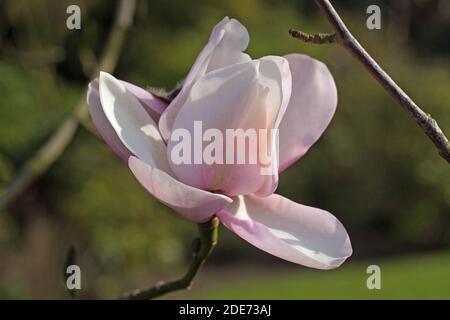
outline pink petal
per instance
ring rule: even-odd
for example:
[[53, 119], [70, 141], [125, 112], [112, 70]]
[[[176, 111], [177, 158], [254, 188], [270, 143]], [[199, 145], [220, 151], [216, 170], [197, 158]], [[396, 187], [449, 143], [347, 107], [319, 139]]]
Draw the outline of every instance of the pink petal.
[[166, 141], [169, 139], [170, 133], [177, 114], [189, 95], [192, 86], [197, 79], [209, 72], [233, 64], [252, 60], [249, 56], [242, 52], [247, 48], [249, 41], [249, 36], [245, 27], [236, 20], [226, 17], [214, 27], [208, 42], [196, 59], [187, 76], [179, 93], [162, 115], [159, 124], [161, 134]]
[[146, 110], [156, 123], [158, 123], [160, 116], [167, 107], [167, 103], [156, 97], [146, 90], [133, 84], [123, 81], [121, 81], [130, 92], [139, 100]]
[[[172, 133], [178, 133], [180, 129], [187, 131], [193, 141], [190, 152], [192, 157], [183, 163], [174, 161], [174, 151], [176, 156], [180, 140], [173, 136], [168, 142], [168, 152], [169, 162], [173, 171], [178, 178], [185, 183], [204, 190], [215, 190], [231, 196], [254, 193], [262, 195], [267, 195], [273, 193], [277, 185], [278, 179], [278, 165], [275, 139], [270, 137], [271, 130], [276, 129], [279, 122], [283, 115], [290, 97], [291, 81], [289, 66], [284, 58], [270, 56], [216, 70], [206, 75], [197, 81], [192, 88], [191, 93], [176, 118]], [[202, 132], [195, 128], [196, 124], [201, 123], [203, 133], [211, 129], [218, 131], [221, 136], [224, 147], [219, 162], [209, 163], [202, 156], [209, 143], [202, 143]], [[231, 130], [241, 130], [241, 137], [247, 132], [253, 133], [256, 138], [255, 144], [246, 143], [245, 150], [227, 148], [227, 133]], [[267, 152], [261, 151], [271, 157], [266, 161], [260, 161], [259, 151], [263, 142], [266, 146]], [[245, 153], [245, 159], [241, 163], [237, 163], [237, 152]], [[266, 130], [267, 136], [259, 139], [260, 130]], [[200, 156], [200, 161], [195, 162], [195, 156]], [[228, 156], [234, 154], [234, 161]], [[253, 163], [250, 162], [250, 156], [253, 156]], [[201, 147], [195, 150], [195, 144]], [[197, 131], [201, 136], [196, 137]], [[232, 160], [227, 162], [228, 157]]]
[[289, 61], [292, 77], [292, 95], [284, 117], [280, 125], [280, 164], [279, 169], [280, 173], [306, 153], [309, 148], [318, 140], [330, 122], [334, 114], [337, 104], [337, 90], [332, 76], [327, 67], [322, 63], [305, 55], [297, 54], [289, 54], [284, 57]]
[[[99, 92], [99, 84], [98, 79], [95, 79], [89, 83], [87, 95], [87, 101], [92, 120], [97, 130], [108, 145], [124, 162], [128, 162], [128, 157], [132, 154], [123, 144], [120, 140], [104, 114], [101, 104]], [[161, 100], [155, 97], [147, 91], [137, 86], [122, 80], [121, 82], [130, 92], [134, 94], [147, 112], [155, 121], [158, 121], [160, 115], [168, 105]]]
[[115, 131], [107, 119], [101, 105], [99, 93], [99, 84], [97, 79], [89, 83], [88, 91], [87, 96], [87, 101], [92, 120], [97, 130], [102, 137], [111, 149], [118, 155], [120, 159], [126, 163], [128, 162], [128, 159], [132, 154], [124, 145], [118, 137]]
[[142, 160], [154, 167], [171, 174], [171, 172], [166, 153], [166, 145], [162, 139], [155, 122], [149, 115], [138, 100], [127, 88], [124, 84], [109, 74], [104, 72], [100, 72], [99, 83], [99, 89], [101, 105], [104, 113], [107, 119], [118, 137], [124, 146]]
[[242, 238], [260, 249], [278, 257], [294, 263], [317, 269], [331, 269], [339, 267], [352, 253], [350, 239], [345, 229], [339, 221], [327, 211], [298, 204], [279, 195], [275, 194], [268, 197], [262, 198], [254, 196], [240, 196], [227, 208], [221, 211], [217, 216], [224, 225]]
[[142, 186], [157, 199], [177, 212], [184, 217], [195, 222], [204, 222], [212, 218], [218, 212], [230, 204], [233, 200], [220, 194], [212, 193], [189, 186], [182, 183], [173, 178], [165, 172], [158, 169], [154, 168], [135, 157], [131, 156], [129, 159], [129, 167]]

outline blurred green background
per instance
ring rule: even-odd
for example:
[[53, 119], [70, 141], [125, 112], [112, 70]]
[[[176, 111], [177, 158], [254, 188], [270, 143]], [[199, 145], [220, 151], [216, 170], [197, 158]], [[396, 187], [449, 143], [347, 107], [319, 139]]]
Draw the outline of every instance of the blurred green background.
[[[326, 209], [336, 215], [347, 228], [353, 243], [354, 255], [342, 268], [330, 272], [308, 270], [267, 255], [221, 228], [219, 246], [202, 271], [192, 292], [167, 296], [178, 298], [450, 298], [450, 168], [420, 130], [359, 64], [337, 45], [308, 45], [292, 39], [288, 33], [290, 27], [309, 32], [325, 32], [331, 29], [312, 0], [247, 0], [151, 1], [139, 0], [133, 26], [128, 33], [114, 76], [144, 86], [171, 88], [185, 76], [196, 56], [208, 39], [212, 27], [225, 16], [237, 18], [248, 28], [251, 38], [248, 53], [254, 57], [301, 52], [324, 61], [333, 73], [338, 88], [339, 104], [335, 118], [321, 139], [306, 156], [281, 175], [279, 193], [298, 202]], [[76, 245], [82, 276], [81, 298], [113, 298], [127, 291], [164, 279], [171, 279], [181, 274], [189, 263], [191, 239], [196, 236], [196, 225], [182, 219], [150, 197], [138, 184], [126, 166], [95, 136], [81, 128], [61, 159], [12, 204], [0, 212], [0, 298], [68, 298], [63, 277], [64, 260], [69, 245]], [[116, 1], [82, 0], [0, 0], [0, 192], [5, 188], [28, 157], [43, 144], [85, 93], [90, 63], [100, 56], [113, 20]], [[450, 2], [443, 0], [342, 1], [333, 2], [347, 24], [360, 41], [417, 103], [438, 120], [443, 130], [450, 134]], [[382, 290], [369, 291], [366, 287], [366, 267], [371, 264], [380, 265], [382, 273]], [[69, 4], [79, 4], [82, 14], [82, 30], [66, 29], [66, 9]], [[370, 31], [366, 27], [368, 4], [378, 4], [382, 11], [382, 29]]]

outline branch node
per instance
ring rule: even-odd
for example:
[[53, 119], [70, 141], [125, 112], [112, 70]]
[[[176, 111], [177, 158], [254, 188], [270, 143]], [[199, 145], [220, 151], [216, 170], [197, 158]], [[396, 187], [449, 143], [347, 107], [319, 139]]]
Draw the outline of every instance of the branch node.
[[334, 43], [338, 40], [335, 33], [319, 33], [313, 34], [305, 33], [305, 32], [293, 29], [289, 29], [289, 34], [293, 37], [306, 43], [319, 44], [329, 44]]
[[[428, 137], [437, 149], [440, 156], [450, 163], [450, 143], [448, 139], [440, 128], [437, 122], [428, 114], [423, 111], [395, 82], [380, 66], [361, 45], [349, 30], [329, 0], [315, 0], [316, 3], [326, 17], [333, 28], [337, 35], [335, 40], [351, 53], [352, 56], [361, 63], [372, 76], [398, 103], [411, 117]], [[294, 30], [289, 32], [295, 37], [307, 42], [310, 40], [311, 36]]]

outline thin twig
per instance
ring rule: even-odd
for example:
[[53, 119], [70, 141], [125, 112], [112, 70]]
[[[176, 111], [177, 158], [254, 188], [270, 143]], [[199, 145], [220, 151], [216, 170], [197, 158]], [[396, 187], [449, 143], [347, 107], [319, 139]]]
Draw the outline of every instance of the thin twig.
[[125, 295], [120, 299], [135, 300], [143, 300], [152, 299], [174, 291], [185, 289], [190, 289], [193, 283], [194, 278], [208, 257], [209, 257], [216, 245], [218, 240], [218, 226], [219, 222], [217, 218], [213, 218], [213, 219], [205, 223], [198, 224], [199, 232], [200, 235], [198, 239], [199, 241], [199, 248], [193, 248], [193, 260], [187, 272], [182, 278], [168, 282], [162, 282], [145, 289], [139, 289]]
[[319, 44], [328, 44], [336, 42], [336, 34], [334, 33], [323, 33], [309, 34], [305, 32], [293, 29], [290, 29], [289, 32], [290, 35], [306, 43]]
[[[58, 159], [72, 140], [79, 126], [80, 122], [86, 121], [88, 117], [88, 112], [86, 102], [86, 92], [83, 92], [79, 102], [74, 109], [71, 115], [66, 118], [42, 147], [27, 160], [11, 183], [0, 196], [0, 210], [5, 207], [13, 201], [37, 178], [47, 171], [50, 166]], [[101, 70], [112, 72], [116, 65], [124, 40], [126, 32], [131, 25], [136, 5], [135, 0], [123, 0], [117, 5], [116, 19], [109, 35], [106, 46], [99, 65], [92, 76], [93, 77]]]
[[329, 0], [315, 0], [320, 9], [325, 15], [332, 26], [336, 33], [336, 41], [352, 54], [369, 72], [414, 120], [434, 144], [438, 151], [441, 157], [450, 163], [450, 143], [448, 139], [442, 131], [436, 121], [430, 115], [426, 113], [413, 101], [375, 61], [360, 44], [351, 33], [346, 26], [332, 5]]

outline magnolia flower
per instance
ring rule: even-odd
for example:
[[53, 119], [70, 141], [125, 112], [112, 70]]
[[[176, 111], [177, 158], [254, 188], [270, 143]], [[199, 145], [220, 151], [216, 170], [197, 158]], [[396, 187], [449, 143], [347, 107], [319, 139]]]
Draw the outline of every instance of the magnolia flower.
[[[237, 21], [226, 17], [214, 27], [208, 42], [199, 55], [190, 70], [179, 93], [169, 104], [143, 89], [104, 73], [90, 84], [87, 98], [91, 115], [96, 127], [108, 145], [128, 166], [141, 185], [154, 197], [184, 217], [195, 222], [205, 222], [216, 216], [227, 228], [258, 248], [283, 259], [313, 268], [330, 269], [338, 267], [353, 253], [347, 231], [338, 220], [327, 211], [299, 204], [275, 193], [278, 182], [278, 174], [304, 155], [319, 138], [331, 120], [337, 104], [337, 92], [333, 78], [324, 64], [304, 55], [268, 56], [253, 60], [244, 51], [250, 38], [245, 27]], [[193, 133], [195, 121], [201, 121], [204, 129], [214, 129], [216, 133], [229, 129], [278, 129], [278, 144], [270, 137], [267, 142], [270, 166], [276, 169], [270, 174], [261, 174], [261, 163], [247, 164], [212, 163], [175, 163], [171, 156], [178, 141], [171, 136], [179, 129]], [[247, 154], [258, 150], [245, 149]]]

